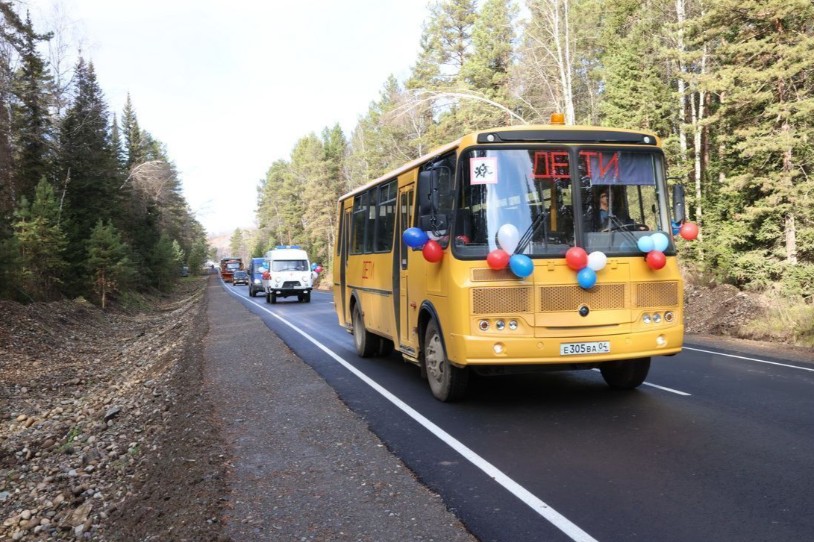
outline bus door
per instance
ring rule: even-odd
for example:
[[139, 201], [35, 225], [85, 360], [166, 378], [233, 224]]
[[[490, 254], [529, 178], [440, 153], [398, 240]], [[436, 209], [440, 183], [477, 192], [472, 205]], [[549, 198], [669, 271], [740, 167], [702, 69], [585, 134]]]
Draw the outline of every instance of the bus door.
[[411, 331], [415, 326], [418, 312], [409, 304], [416, 301], [410, 299], [408, 286], [409, 276], [410, 259], [421, 256], [420, 252], [416, 253], [407, 246], [402, 237], [401, 232], [412, 226], [413, 218], [414, 184], [400, 188], [398, 209], [399, 213], [399, 230], [398, 257], [399, 261], [398, 270], [399, 275], [398, 288], [398, 337], [399, 341], [397, 345], [405, 353], [416, 355], [418, 346], [417, 337], [413, 336]]
[[[350, 323], [350, 316], [347, 309], [347, 274], [348, 256], [350, 245], [351, 218], [352, 206], [342, 210], [341, 218], [342, 222], [340, 230], [342, 235], [339, 240], [340, 246], [340, 260], [339, 264], [340, 276], [339, 286], [341, 294], [340, 296], [341, 302], [341, 311], [343, 323]], [[352, 201], [351, 199], [346, 201]]]

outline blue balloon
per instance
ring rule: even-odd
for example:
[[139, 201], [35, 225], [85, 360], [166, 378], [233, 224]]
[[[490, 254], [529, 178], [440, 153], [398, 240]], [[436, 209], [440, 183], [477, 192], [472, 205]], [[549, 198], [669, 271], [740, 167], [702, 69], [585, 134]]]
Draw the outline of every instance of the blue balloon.
[[579, 286], [585, 289], [589, 289], [594, 286], [597, 280], [597, 276], [595, 271], [589, 267], [585, 267], [577, 273], [577, 279]]
[[515, 254], [510, 257], [509, 266], [512, 272], [519, 277], [524, 278], [532, 274], [534, 267], [532, 260], [528, 256], [520, 254]]
[[654, 242], [651, 236], [647, 235], [646, 236], [640, 237], [637, 242], [637, 246], [641, 252], [647, 253], [654, 250]]
[[677, 221], [672, 221], [671, 224], [672, 233], [674, 236], [679, 234], [680, 229], [680, 225]]
[[412, 248], [420, 248], [424, 246], [429, 239], [425, 231], [415, 227], [412, 227], [405, 230], [402, 237], [405, 243]]
[[316, 269], [317, 265], [316, 261], [315, 263], [314, 261], [311, 265], [311, 269], [312, 271]]
[[654, 250], [658, 251], [663, 252], [668, 248], [669, 244], [669, 237], [664, 233], [659, 231], [652, 234], [651, 236], [654, 246]]

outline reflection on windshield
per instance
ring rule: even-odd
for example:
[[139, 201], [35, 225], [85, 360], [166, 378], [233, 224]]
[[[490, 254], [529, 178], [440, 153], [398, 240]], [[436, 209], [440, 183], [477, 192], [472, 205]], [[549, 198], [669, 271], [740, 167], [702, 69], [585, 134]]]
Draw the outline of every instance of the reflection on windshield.
[[291, 271], [304, 271], [308, 270], [308, 265], [306, 260], [272, 260], [272, 272]]
[[657, 189], [662, 170], [660, 154], [614, 149], [582, 149], [578, 154], [579, 210], [572, 189], [572, 171], [571, 156], [567, 149], [553, 147], [532, 149], [477, 149], [469, 151], [461, 162], [462, 187], [456, 216], [454, 248], [457, 255], [464, 257], [483, 257], [496, 248], [501, 248], [496, 235], [502, 225], [511, 224], [517, 228], [521, 240], [515, 252], [533, 256], [562, 256], [575, 242], [575, 221], [579, 223], [585, 237], [583, 245], [588, 251], [601, 250], [607, 254], [636, 252], [637, 238], [659, 230], [666, 231], [666, 209], [661, 209]]
[[498, 247], [497, 231], [504, 224], [513, 224], [527, 244], [518, 248], [517, 252], [532, 255], [561, 255], [573, 244], [574, 234], [568, 154], [562, 150], [554, 150], [544, 153], [525, 150], [477, 150], [472, 152], [463, 166], [464, 186], [456, 238], [456, 247], [462, 255], [484, 255]]

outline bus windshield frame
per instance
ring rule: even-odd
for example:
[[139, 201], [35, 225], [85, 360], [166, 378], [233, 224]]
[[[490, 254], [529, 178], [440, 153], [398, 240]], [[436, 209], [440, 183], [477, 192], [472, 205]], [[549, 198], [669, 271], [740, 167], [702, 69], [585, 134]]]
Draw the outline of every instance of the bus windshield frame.
[[[662, 149], [612, 145], [589, 145], [537, 144], [520, 146], [481, 146], [465, 148], [459, 155], [455, 187], [454, 208], [450, 210], [452, 229], [451, 234], [453, 255], [462, 260], [485, 258], [493, 249], [501, 248], [497, 233], [504, 224], [515, 225], [520, 242], [515, 252], [534, 258], [562, 258], [569, 247], [580, 246], [589, 252], [599, 250], [610, 256], [627, 256], [640, 254], [637, 247], [638, 239], [660, 230], [669, 234], [670, 226], [664, 160]], [[664, 254], [676, 254], [672, 239]]]

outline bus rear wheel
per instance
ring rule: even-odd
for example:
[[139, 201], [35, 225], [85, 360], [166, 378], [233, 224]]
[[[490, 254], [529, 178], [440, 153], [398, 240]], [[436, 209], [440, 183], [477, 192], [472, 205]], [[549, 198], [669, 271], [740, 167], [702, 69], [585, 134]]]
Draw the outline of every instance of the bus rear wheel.
[[352, 323], [354, 343], [356, 348], [357, 354], [362, 357], [370, 357], [377, 353], [380, 347], [380, 338], [376, 335], [366, 330], [363, 317], [358, 304], [354, 306], [352, 314]]
[[600, 365], [600, 370], [603, 378], [610, 387], [614, 389], [625, 389], [627, 390], [636, 388], [642, 384], [646, 378], [650, 368], [651, 358], [647, 358], [606, 362]]
[[462, 399], [465, 393], [468, 382], [469, 373], [466, 368], [459, 368], [452, 365], [447, 358], [438, 323], [433, 319], [428, 323], [423, 347], [424, 363], [429, 384], [434, 397], [443, 402], [452, 402]]

